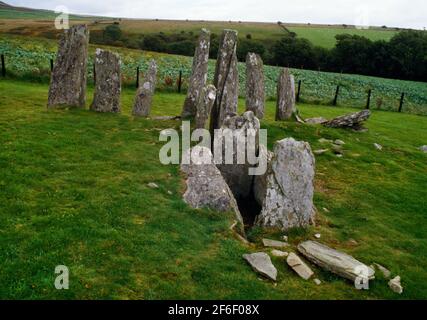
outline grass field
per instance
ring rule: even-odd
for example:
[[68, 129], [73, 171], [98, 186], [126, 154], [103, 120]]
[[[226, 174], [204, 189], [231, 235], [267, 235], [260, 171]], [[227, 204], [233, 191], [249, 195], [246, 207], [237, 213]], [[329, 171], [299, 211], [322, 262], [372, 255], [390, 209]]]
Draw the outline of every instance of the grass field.
[[[0, 299], [53, 299], [76, 298], [105, 299], [427, 299], [427, 218], [426, 214], [427, 184], [426, 154], [416, 149], [427, 142], [427, 117], [376, 111], [366, 125], [370, 131], [363, 133], [274, 121], [274, 102], [268, 102], [266, 118], [261, 125], [268, 130], [269, 148], [277, 140], [290, 137], [310, 142], [313, 149], [324, 148], [318, 138], [345, 140], [343, 159], [329, 153], [316, 157], [315, 205], [318, 209], [317, 227], [288, 232], [292, 251], [299, 242], [318, 232], [322, 234], [321, 242], [349, 253], [367, 264], [379, 262], [401, 276], [405, 290], [402, 296], [393, 294], [380, 275], [372, 284], [370, 291], [358, 292], [351, 283], [315, 268], [316, 276], [324, 282], [319, 286], [299, 278], [279, 259], [272, 259], [279, 272], [277, 285], [259, 278], [242, 259], [242, 253], [264, 250], [259, 242], [262, 236], [278, 239], [283, 233], [272, 231], [265, 233], [255, 228], [248, 233], [255, 246], [247, 247], [237, 240], [229, 230], [233, 217], [206, 210], [192, 210], [180, 199], [185, 187], [178, 166], [159, 166], [158, 152], [162, 145], [157, 139], [161, 129], [179, 127], [179, 122], [136, 119], [129, 115], [135, 90], [125, 89], [122, 97], [123, 111], [120, 115], [98, 114], [85, 110], [46, 111], [48, 85], [0, 79], [0, 274]], [[180, 112], [185, 95], [159, 93], [154, 98], [153, 115], [174, 115]], [[298, 105], [303, 117], [321, 116], [330, 117], [358, 110], [349, 108], [305, 105]], [[54, 290], [54, 267], [65, 263], [70, 269], [70, 289], [65, 291]], [[156, 182], [161, 188], [152, 190], [146, 186], [150, 182]], [[381, 152], [374, 149], [373, 142], [385, 146]], [[90, 87], [88, 94], [88, 105], [93, 92]]]
[[[401, 93], [405, 91], [405, 101], [403, 112], [422, 114], [427, 114], [427, 83], [387, 79], [366, 76], [330, 73], [296, 69], [292, 69], [295, 78], [302, 81], [301, 99], [305, 102], [316, 104], [331, 104], [337, 85], [340, 85], [339, 105], [363, 108], [366, 106], [367, 94], [368, 89], [372, 89], [371, 107], [394, 111], [398, 110]], [[25, 36], [13, 36], [0, 34], [0, 54], [5, 54], [8, 73], [15, 78], [48, 82], [50, 77], [50, 59], [55, 57], [57, 46], [57, 41]], [[159, 89], [167, 91], [176, 90], [176, 82], [182, 69], [184, 82], [183, 87], [185, 91], [191, 71], [192, 58], [188, 57], [148, 52], [117, 47], [91, 46], [88, 73], [91, 80], [94, 51], [96, 47], [102, 47], [119, 53], [122, 59], [122, 71], [124, 83], [132, 86], [135, 82], [137, 65], [143, 71], [147, 68], [150, 59], [155, 59], [159, 66]], [[268, 99], [276, 99], [276, 84], [280, 68], [265, 65], [266, 89]], [[241, 98], [245, 95], [246, 67], [244, 63], [239, 63], [240, 93]], [[211, 82], [214, 76], [215, 60], [210, 60], [208, 78]], [[167, 85], [168, 80], [172, 80], [172, 85]]]
[[[213, 33], [220, 34], [224, 28], [239, 30], [240, 37], [245, 37], [250, 33], [253, 39], [262, 40], [273, 40], [278, 39], [288, 32], [275, 23], [267, 23], [236, 21], [215, 21], [157, 20], [155, 16], [150, 19], [121, 19], [120, 24], [122, 30], [127, 33], [134, 34], [149, 34], [162, 32], [167, 33], [178, 33], [182, 31], [198, 33], [201, 28], [209, 28]], [[373, 27], [367, 30], [358, 30], [353, 26], [329, 25], [290, 24], [285, 22], [282, 24], [300, 37], [307, 38], [315, 45], [327, 48], [332, 48], [335, 44], [335, 35], [344, 33], [362, 35], [372, 40], [389, 40], [397, 31], [393, 28], [382, 29], [384, 28]], [[3, 32], [21, 33], [30, 32], [37, 35], [54, 31], [53, 21], [55, 17], [55, 12], [31, 10], [25, 11], [0, 7], [0, 31]], [[74, 15], [69, 16], [74, 23], [87, 23], [91, 24], [96, 20], [100, 20], [108, 19], [112, 24], [113, 18], [91, 17], [85, 17]], [[105, 28], [105, 24], [90, 25], [91, 30], [100, 30]]]

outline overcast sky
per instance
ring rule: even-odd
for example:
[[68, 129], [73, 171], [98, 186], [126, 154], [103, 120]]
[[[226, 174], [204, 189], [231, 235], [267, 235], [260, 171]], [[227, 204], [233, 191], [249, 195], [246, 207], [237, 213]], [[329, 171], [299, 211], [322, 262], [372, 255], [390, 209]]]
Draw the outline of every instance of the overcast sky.
[[291, 0], [196, 0], [156, 0], [152, 1], [142, 0], [104, 0], [100, 1], [80, 0], [57, 1], [53, 0], [1, 0], [10, 4], [35, 8], [54, 9], [58, 6], [66, 6], [73, 13], [100, 15], [116, 17], [173, 19], [212, 20], [221, 20], [273, 22], [281, 21], [286, 22], [336, 24], [348, 24], [405, 27], [421, 29], [427, 26], [427, 0]]

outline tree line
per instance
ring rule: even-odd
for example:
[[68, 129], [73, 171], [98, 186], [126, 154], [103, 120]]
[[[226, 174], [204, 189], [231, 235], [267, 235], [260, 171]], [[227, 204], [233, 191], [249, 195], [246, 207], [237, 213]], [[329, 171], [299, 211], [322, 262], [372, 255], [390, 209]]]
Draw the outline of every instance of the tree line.
[[[388, 41], [380, 40], [374, 41], [362, 36], [346, 34], [336, 35], [336, 46], [330, 49], [315, 46], [307, 39], [298, 37], [295, 33], [290, 32], [277, 40], [256, 40], [249, 34], [239, 39], [237, 54], [239, 61], [245, 61], [247, 52], [255, 52], [261, 56], [265, 64], [278, 66], [335, 72], [339, 72], [420, 81], [427, 81], [427, 31], [406, 30], [398, 33]], [[197, 33], [181, 31], [180, 33], [167, 34], [163, 33], [140, 35], [127, 35], [122, 32], [119, 25], [110, 25], [103, 30], [91, 33], [91, 43], [121, 46], [137, 49], [189, 56], [193, 56], [198, 37]], [[215, 59], [218, 51], [220, 35], [212, 33], [211, 40], [210, 58]]]

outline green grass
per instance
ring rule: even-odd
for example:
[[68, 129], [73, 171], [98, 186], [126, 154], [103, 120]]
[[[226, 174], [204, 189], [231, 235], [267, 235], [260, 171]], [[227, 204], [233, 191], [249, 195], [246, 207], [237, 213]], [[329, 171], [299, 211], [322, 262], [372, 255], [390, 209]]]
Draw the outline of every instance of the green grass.
[[[250, 249], [234, 238], [228, 228], [232, 222], [232, 216], [205, 210], [192, 210], [180, 199], [185, 187], [177, 166], [161, 166], [158, 159], [158, 152], [162, 145], [157, 139], [161, 129], [180, 126], [178, 121], [153, 121], [129, 116], [135, 90], [125, 89], [122, 96], [123, 110], [121, 115], [99, 114], [86, 110], [46, 111], [47, 85], [0, 79], [0, 276], [0, 299], [326, 299], [427, 299], [427, 273], [426, 158], [417, 148], [427, 142], [427, 117], [376, 111], [367, 123], [369, 131], [364, 133], [274, 121], [274, 102], [268, 102], [267, 116], [261, 125], [268, 130], [270, 148], [276, 140], [291, 136], [309, 142], [313, 149], [324, 148], [317, 140], [323, 138], [345, 140], [344, 157], [339, 159], [331, 153], [316, 157], [315, 204], [319, 210], [317, 227], [289, 232], [293, 251], [296, 244], [318, 232], [322, 234], [321, 242], [349, 253], [367, 264], [375, 261], [384, 265], [401, 276], [405, 290], [402, 296], [391, 293], [382, 277], [371, 283], [371, 291], [358, 292], [351, 283], [314, 267], [317, 277], [324, 281], [321, 286], [300, 279], [279, 259], [272, 259], [279, 271], [277, 286], [258, 277], [242, 259], [242, 254], [261, 250], [260, 237], [267, 236], [278, 239], [280, 232], [254, 229], [248, 235], [257, 245]], [[179, 113], [185, 95], [159, 93], [154, 98], [153, 115], [174, 115]], [[331, 117], [358, 109], [299, 105], [303, 117], [320, 116]], [[54, 267], [65, 263], [70, 269], [70, 288], [67, 292], [54, 290]], [[150, 182], [156, 182], [161, 188], [152, 190], [146, 186]], [[372, 146], [375, 141], [385, 148], [381, 153]], [[92, 94], [91, 88], [88, 95], [90, 103]]]
[[[397, 111], [401, 94], [405, 91], [405, 100], [403, 112], [419, 114], [427, 114], [427, 83], [379, 78], [365, 76], [331, 73], [296, 69], [292, 69], [295, 78], [302, 81], [302, 88], [301, 99], [305, 102], [316, 104], [331, 104], [338, 83], [341, 87], [338, 105], [365, 108], [368, 89], [372, 89], [371, 107], [383, 110]], [[50, 59], [55, 57], [57, 46], [57, 41], [30, 37], [4, 35], [0, 34], [0, 53], [5, 54], [8, 73], [11, 77], [45, 82], [49, 82], [50, 72]], [[91, 45], [90, 50], [90, 56], [88, 69], [89, 79], [92, 79], [93, 61], [95, 48], [99, 47], [118, 52], [122, 59], [122, 71], [124, 84], [134, 85], [137, 65], [141, 67], [142, 73], [147, 68], [150, 59], [155, 59], [159, 67], [159, 80], [158, 87], [162, 90], [176, 90], [175, 80], [178, 79], [180, 70], [183, 70], [183, 90], [187, 88], [192, 66], [192, 58], [180, 56], [134, 50], [117, 47], [95, 46]], [[265, 66], [265, 87], [267, 96], [272, 100], [276, 95], [276, 85], [280, 69], [279, 67]], [[245, 94], [246, 68], [245, 63], [239, 63], [240, 94], [242, 98]], [[209, 63], [209, 81], [213, 80], [216, 61], [212, 60]], [[166, 86], [167, 78], [172, 78], [173, 86]]]

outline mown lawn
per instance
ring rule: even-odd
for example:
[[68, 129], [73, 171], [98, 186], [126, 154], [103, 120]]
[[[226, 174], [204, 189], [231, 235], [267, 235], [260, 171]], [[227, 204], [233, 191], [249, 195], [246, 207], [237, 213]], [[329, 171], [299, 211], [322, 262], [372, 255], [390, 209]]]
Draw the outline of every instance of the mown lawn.
[[[242, 259], [242, 253], [264, 250], [260, 244], [262, 235], [278, 239], [283, 233], [272, 231], [265, 233], [256, 227], [247, 234], [256, 246], [247, 247], [236, 239], [229, 230], [233, 216], [205, 210], [192, 210], [180, 199], [185, 187], [177, 166], [161, 166], [158, 159], [158, 152], [163, 144], [157, 140], [161, 129], [180, 126], [178, 121], [157, 121], [131, 118], [130, 113], [134, 91], [126, 88], [123, 94], [123, 111], [121, 115], [97, 114], [87, 110], [46, 111], [48, 86], [0, 79], [0, 299], [294, 299], [427, 299], [427, 176], [426, 155], [416, 148], [427, 143], [427, 117], [376, 111], [366, 125], [370, 131], [363, 133], [274, 121], [274, 102], [269, 102], [267, 116], [262, 125], [268, 129], [270, 147], [277, 140], [290, 136], [310, 142], [313, 149], [324, 148], [318, 138], [345, 140], [343, 159], [329, 153], [317, 157], [315, 204], [319, 210], [317, 226], [304, 230], [294, 230], [288, 233], [293, 248], [300, 240], [313, 238], [314, 233], [322, 233], [321, 242], [349, 253], [367, 264], [379, 262], [401, 276], [405, 291], [401, 296], [394, 294], [380, 276], [372, 283], [369, 291], [357, 291], [351, 283], [314, 267], [317, 276], [323, 283], [319, 286], [299, 278], [279, 259], [273, 259], [279, 273], [277, 285], [260, 279]], [[179, 113], [185, 95], [158, 93], [154, 98], [153, 115], [174, 115]], [[358, 109], [299, 105], [303, 117], [320, 116], [331, 117]], [[54, 288], [55, 266], [63, 264], [70, 268], [70, 290], [59, 291]], [[146, 185], [155, 181], [161, 188], [152, 190]], [[385, 146], [382, 152], [372, 146], [375, 142]]]

